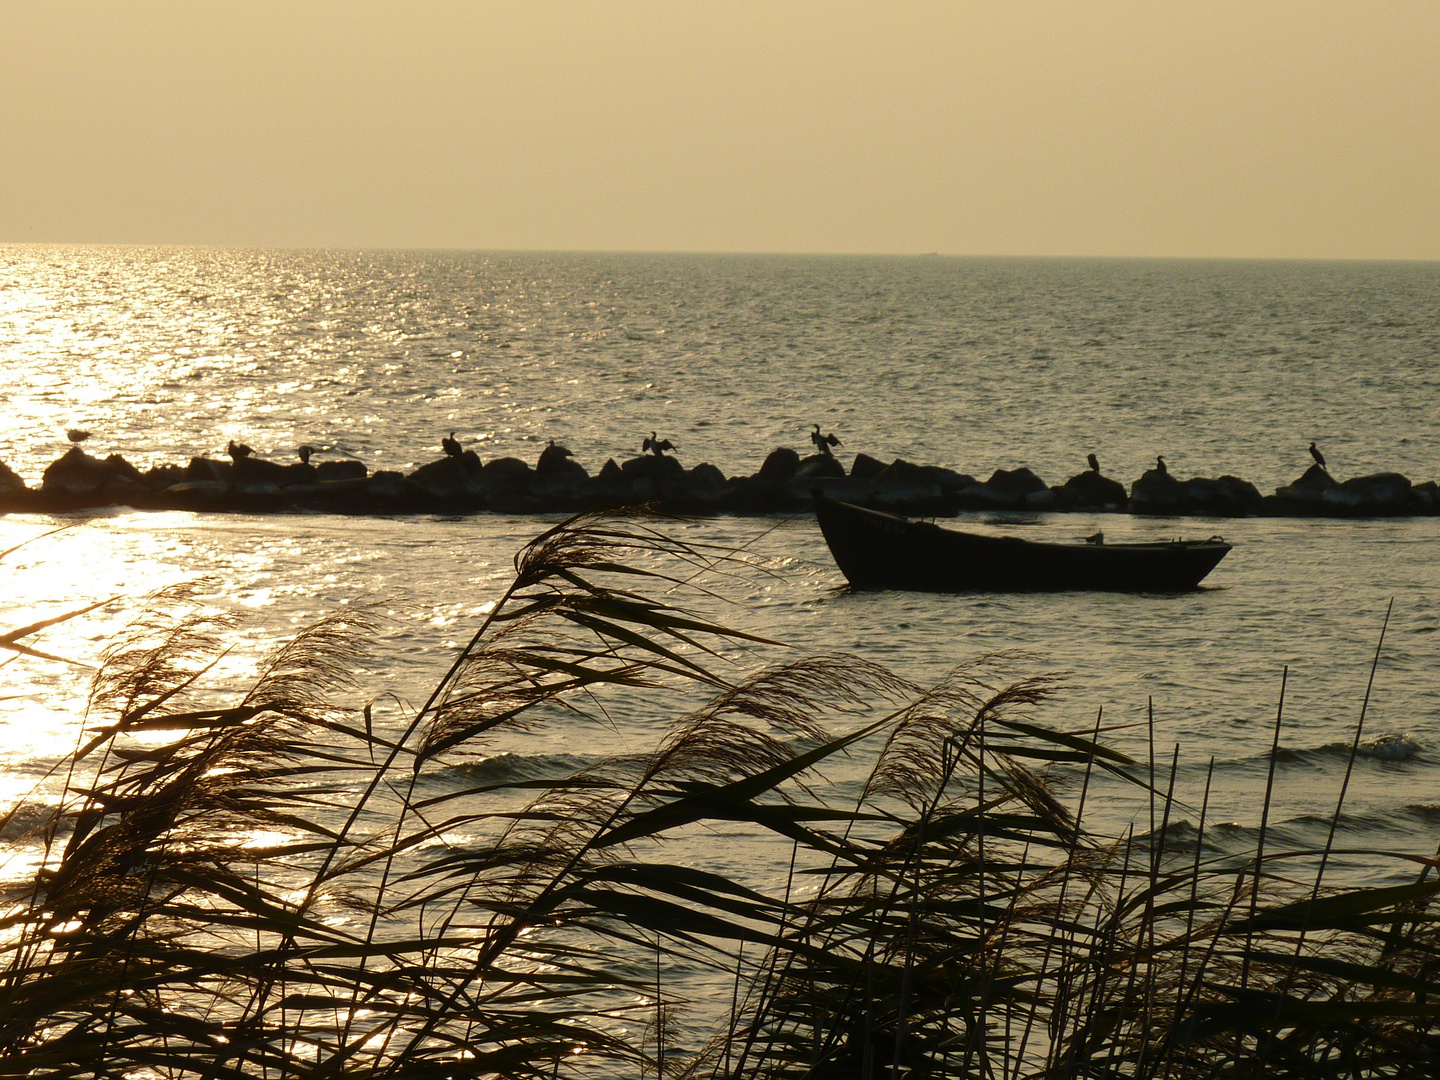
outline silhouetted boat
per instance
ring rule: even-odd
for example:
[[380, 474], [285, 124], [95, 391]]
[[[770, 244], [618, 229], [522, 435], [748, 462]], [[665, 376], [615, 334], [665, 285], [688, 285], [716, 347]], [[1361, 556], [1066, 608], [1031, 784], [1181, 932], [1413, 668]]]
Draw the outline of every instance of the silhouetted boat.
[[1096, 590], [1134, 592], [1174, 592], [1194, 589], [1232, 548], [1221, 539], [1106, 544], [1102, 542], [1051, 543], [962, 532], [820, 497], [815, 506], [817, 520], [839, 568], [855, 589], [899, 589], [943, 592]]

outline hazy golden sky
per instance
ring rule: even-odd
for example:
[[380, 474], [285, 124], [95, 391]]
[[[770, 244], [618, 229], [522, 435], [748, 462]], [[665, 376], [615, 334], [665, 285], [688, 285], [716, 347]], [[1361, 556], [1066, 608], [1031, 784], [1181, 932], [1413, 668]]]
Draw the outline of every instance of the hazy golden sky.
[[144, 242], [251, 245], [1009, 254], [1440, 258], [1440, 2], [1219, 2], [724, 2], [308, 3], [6, 2], [0, 8], [0, 241]]

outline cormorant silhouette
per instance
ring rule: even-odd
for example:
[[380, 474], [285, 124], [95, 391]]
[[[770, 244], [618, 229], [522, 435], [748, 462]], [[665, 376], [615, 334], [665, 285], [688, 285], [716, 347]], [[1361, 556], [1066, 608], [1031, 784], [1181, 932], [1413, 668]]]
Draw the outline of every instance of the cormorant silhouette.
[[249, 457], [253, 452], [249, 446], [244, 444], [237, 444], [232, 440], [227, 443], [226, 453], [236, 462]]
[[566, 458], [573, 457], [573, 453], [566, 447], [557, 445], [554, 439], [549, 439], [547, 449], [555, 454]]
[[1168, 471], [1163, 456], [1157, 456], [1156, 463], [1156, 470], [1161, 476], [1168, 475]]
[[826, 456], [833, 456], [830, 446], [842, 446], [841, 442], [833, 432], [825, 435], [820, 434], [820, 424], [813, 424], [814, 430], [810, 435], [810, 439], [820, 453]]
[[1324, 470], [1328, 471], [1325, 459], [1323, 455], [1318, 449], [1316, 444], [1313, 440], [1309, 446], [1309, 452], [1316, 463]]
[[90, 431], [76, 428], [72, 428], [67, 430], [66, 434], [69, 441], [73, 444], [78, 444], [90, 438]]
[[673, 444], [668, 440], [657, 440], [656, 432], [652, 431], [651, 435], [642, 442], [642, 453], [651, 452], [658, 457], [663, 457], [665, 452], [675, 450]]
[[455, 433], [452, 429], [448, 437], [442, 438], [441, 443], [442, 449], [447, 456], [460, 456], [462, 452], [462, 444], [453, 437]]
[[1100, 469], [1097, 457], [1094, 453], [1089, 453], [1087, 456], [1087, 462], [1091, 471], [1092, 471], [1099, 475]]
[[302, 464], [308, 465], [311, 455], [315, 452], [314, 448], [308, 445], [301, 445], [297, 450], [297, 454]]

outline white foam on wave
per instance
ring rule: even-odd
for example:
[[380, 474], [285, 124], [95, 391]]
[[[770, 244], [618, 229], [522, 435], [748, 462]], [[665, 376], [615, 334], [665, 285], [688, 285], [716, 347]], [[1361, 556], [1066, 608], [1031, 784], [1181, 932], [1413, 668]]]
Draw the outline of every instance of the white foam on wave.
[[1359, 754], [1385, 761], [1407, 761], [1412, 759], [1422, 750], [1422, 745], [1407, 733], [1385, 733], [1373, 737], [1361, 743], [1358, 748]]

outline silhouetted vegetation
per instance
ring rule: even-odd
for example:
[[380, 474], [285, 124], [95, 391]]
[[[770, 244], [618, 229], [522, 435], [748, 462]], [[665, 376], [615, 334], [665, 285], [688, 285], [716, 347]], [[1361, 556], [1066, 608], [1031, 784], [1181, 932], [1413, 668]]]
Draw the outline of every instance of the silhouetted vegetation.
[[[31, 837], [39, 868], [10, 892], [0, 924], [0, 1075], [58, 1077], [953, 1077], [1430, 1076], [1439, 1050], [1433, 862], [1419, 858], [1411, 885], [1333, 890], [1324, 878], [1334, 852], [1277, 850], [1264, 834], [1246, 859], [1206, 846], [1204, 804], [1181, 832], [1171, 768], [1142, 768], [1101, 741], [1102, 730], [1056, 731], [1044, 721], [1049, 679], [999, 680], [983, 662], [921, 688], [858, 656], [803, 657], [737, 679], [719, 652], [748, 637], [660, 599], [734, 565], [730, 554], [676, 541], [631, 518], [578, 518], [545, 532], [516, 556], [514, 580], [420, 708], [398, 727], [376, 722], [381, 705], [342, 706], [378, 616], [356, 608], [323, 619], [280, 647], [241, 691], [209, 689], [231, 620], [206, 609], [193, 586], [164, 590], [105, 651], [57, 810]], [[602, 718], [609, 702], [665, 709], [679, 686], [696, 695], [651, 751], [604, 759], [562, 778], [521, 777], [459, 766], [561, 714]], [[790, 872], [744, 880], [666, 852], [703, 829], [784, 845]], [[1148, 794], [1154, 824], [1143, 835], [1101, 836], [1086, 821], [1098, 769]], [[731, 999], [714, 1014], [686, 1014], [677, 970], [726, 973]], [[859, 789], [815, 782], [840, 757], [869, 765]]]

